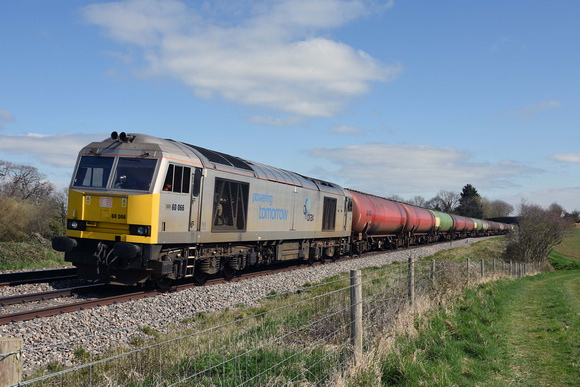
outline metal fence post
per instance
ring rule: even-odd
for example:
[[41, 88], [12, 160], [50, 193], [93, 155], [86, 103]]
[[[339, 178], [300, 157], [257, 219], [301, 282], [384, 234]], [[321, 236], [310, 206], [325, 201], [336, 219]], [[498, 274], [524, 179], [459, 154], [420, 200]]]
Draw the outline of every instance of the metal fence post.
[[[22, 379], [23, 363], [22, 356], [23, 340], [20, 338], [16, 338], [0, 337], [0, 386], [6, 386], [20, 383]], [[10, 354], [6, 356], [2, 354]]]
[[351, 300], [351, 342], [353, 346], [355, 362], [358, 364], [362, 356], [362, 344], [363, 340], [362, 323], [362, 291], [361, 270], [351, 270], [350, 273], [351, 288], [350, 292]]
[[469, 286], [469, 270], [470, 262], [469, 258], [467, 258], [466, 263], [466, 271], [467, 283]]
[[496, 268], [496, 262], [495, 257], [492, 261], [492, 271], [494, 276], [495, 276]]
[[481, 264], [480, 262], [481, 270], [481, 277], [483, 280], [484, 276], [484, 261], [485, 260], [481, 259]]
[[408, 270], [408, 296], [410, 305], [412, 306], [414, 305], [415, 297], [415, 291], [414, 287], [415, 283], [414, 274], [414, 264], [413, 257], [409, 257]]

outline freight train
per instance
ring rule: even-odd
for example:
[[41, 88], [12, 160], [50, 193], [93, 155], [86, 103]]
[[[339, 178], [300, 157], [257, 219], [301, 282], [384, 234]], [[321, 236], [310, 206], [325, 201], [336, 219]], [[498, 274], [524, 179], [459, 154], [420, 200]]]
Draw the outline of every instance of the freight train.
[[331, 259], [375, 249], [387, 249], [474, 236], [494, 235], [504, 233], [511, 229], [511, 225], [443, 213], [340, 187], [336, 184], [181, 142], [145, 135], [113, 132], [107, 140], [88, 144], [79, 153], [69, 190], [66, 236], [53, 238], [53, 249], [65, 252], [65, 260], [76, 266], [80, 277], [130, 285], [152, 283], [159, 287], [168, 287], [174, 280], [186, 278], [202, 283], [208, 274], [219, 274], [230, 279], [239, 271], [251, 266], [267, 265], [290, 260], [312, 263], [318, 260]]

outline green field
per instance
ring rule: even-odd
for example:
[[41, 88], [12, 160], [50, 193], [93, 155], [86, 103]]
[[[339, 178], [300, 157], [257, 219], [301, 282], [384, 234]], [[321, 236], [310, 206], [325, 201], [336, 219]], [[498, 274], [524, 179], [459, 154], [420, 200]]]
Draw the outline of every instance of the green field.
[[561, 244], [557, 245], [553, 250], [569, 258], [580, 259], [580, 227], [576, 226], [571, 235], [563, 240]]

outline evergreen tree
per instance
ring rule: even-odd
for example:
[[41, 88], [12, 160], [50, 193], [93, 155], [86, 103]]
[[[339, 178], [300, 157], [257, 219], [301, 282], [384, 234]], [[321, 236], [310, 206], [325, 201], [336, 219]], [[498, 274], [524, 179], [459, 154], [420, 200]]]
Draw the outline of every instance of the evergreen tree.
[[483, 208], [481, 203], [482, 199], [478, 192], [470, 183], [464, 186], [460, 195], [459, 204], [457, 208], [457, 212], [459, 215], [474, 218], [483, 218]]

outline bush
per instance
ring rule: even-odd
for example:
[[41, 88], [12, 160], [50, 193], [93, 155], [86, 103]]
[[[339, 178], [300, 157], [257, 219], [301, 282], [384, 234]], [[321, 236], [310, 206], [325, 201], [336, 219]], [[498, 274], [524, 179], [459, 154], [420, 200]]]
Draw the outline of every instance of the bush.
[[545, 262], [552, 248], [562, 241], [561, 240], [573, 230], [573, 222], [568, 218], [562, 216], [561, 212], [548, 210], [544, 209], [537, 205], [530, 205], [522, 203], [520, 207], [520, 222], [518, 228], [508, 235], [508, 243], [506, 249], [506, 259], [521, 262]]
[[66, 208], [67, 196], [66, 191], [57, 191], [52, 183], [34, 167], [22, 165], [0, 160], [0, 242], [22, 242], [28, 240], [31, 234], [37, 233], [47, 239], [64, 234], [66, 219]]
[[15, 200], [9, 197], [0, 196], [0, 241], [10, 241], [19, 242], [27, 240], [30, 234], [35, 214], [34, 213], [34, 208], [31, 204]]

